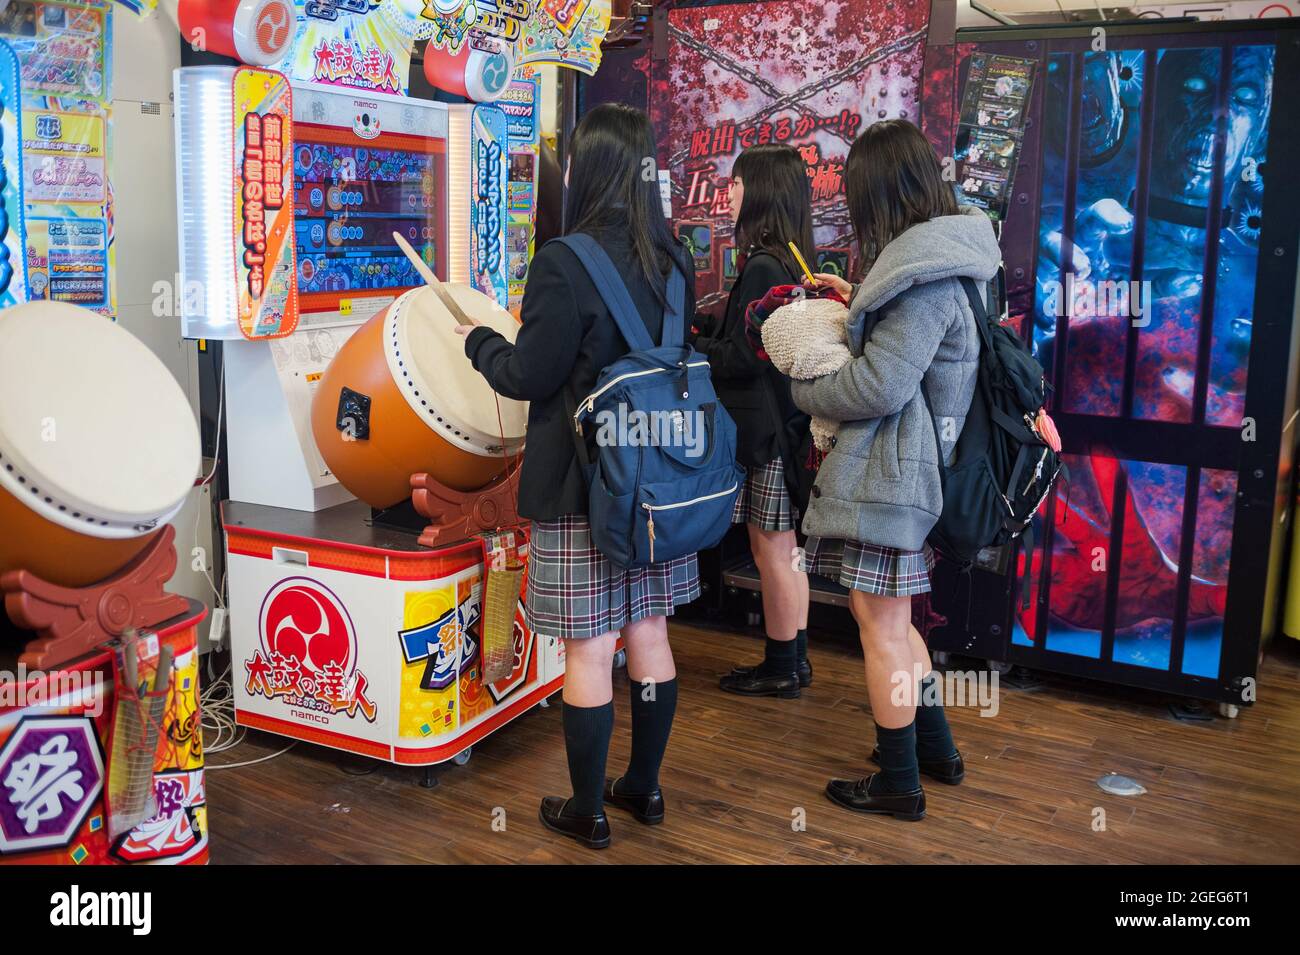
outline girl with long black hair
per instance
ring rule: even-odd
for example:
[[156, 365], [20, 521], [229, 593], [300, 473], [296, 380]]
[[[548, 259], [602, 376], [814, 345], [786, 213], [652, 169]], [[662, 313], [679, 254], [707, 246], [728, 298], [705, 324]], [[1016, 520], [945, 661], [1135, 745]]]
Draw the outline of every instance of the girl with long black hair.
[[748, 473], [732, 521], [746, 524], [752, 553], [760, 573], [766, 635], [764, 659], [756, 666], [738, 667], [719, 681], [722, 690], [744, 696], [798, 697], [813, 675], [807, 657], [808, 579], [795, 560], [798, 513], [790, 490], [796, 454], [809, 428], [809, 419], [791, 401], [790, 380], [756, 355], [745, 332], [745, 311], [775, 286], [799, 282], [800, 268], [788, 245], [793, 242], [807, 261], [814, 258], [810, 193], [806, 163], [793, 147], [773, 144], [749, 147], [736, 158], [728, 190], [740, 270], [729, 294], [723, 320], [714, 334], [697, 340], [694, 347], [708, 356], [717, 393], [737, 424], [737, 457]]
[[[612, 840], [604, 804], [625, 808], [645, 825], [663, 822], [664, 805], [658, 777], [676, 709], [676, 673], [665, 618], [701, 592], [695, 554], [629, 571], [612, 564], [591, 542], [586, 485], [568, 408], [593, 390], [599, 371], [630, 351], [583, 265], [566, 245], [551, 242], [538, 251], [531, 265], [522, 302], [522, 327], [514, 345], [489, 328], [462, 326], [467, 356], [498, 394], [531, 402], [519, 497], [519, 514], [532, 520], [526, 602], [527, 623], [536, 633], [563, 638], [566, 650], [563, 723], [573, 796], [545, 796], [539, 813], [543, 825], [593, 848], [604, 848]], [[664, 217], [654, 168], [655, 136], [646, 114], [621, 104], [605, 104], [589, 111], [575, 129], [567, 178], [564, 233], [595, 237], [616, 266], [653, 341], [660, 341], [670, 271], [678, 268], [688, 280], [684, 315], [694, 314], [694, 273], [689, 256], [673, 236]], [[631, 761], [621, 778], [606, 779], [605, 766], [614, 720], [611, 674], [616, 642], [621, 632], [627, 651], [632, 730]]]

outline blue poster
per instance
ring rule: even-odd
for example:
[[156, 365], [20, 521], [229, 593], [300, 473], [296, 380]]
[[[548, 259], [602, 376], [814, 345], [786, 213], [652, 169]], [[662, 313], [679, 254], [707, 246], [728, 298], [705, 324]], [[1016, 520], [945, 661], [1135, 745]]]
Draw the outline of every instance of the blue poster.
[[508, 305], [508, 292], [506, 262], [507, 172], [507, 115], [497, 106], [479, 105], [473, 109], [471, 144], [472, 151], [473, 199], [471, 207], [471, 280], [476, 289], [494, 297], [503, 308]]
[[24, 303], [27, 297], [22, 165], [21, 106], [20, 76], [18, 59], [9, 44], [0, 39], [0, 308]]

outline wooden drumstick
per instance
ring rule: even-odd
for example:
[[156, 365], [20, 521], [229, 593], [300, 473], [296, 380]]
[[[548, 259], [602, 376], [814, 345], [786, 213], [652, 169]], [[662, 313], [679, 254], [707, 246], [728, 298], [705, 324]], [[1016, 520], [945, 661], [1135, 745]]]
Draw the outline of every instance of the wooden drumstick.
[[476, 323], [468, 317], [445, 286], [437, 277], [407, 240], [395, 230], [392, 234], [395, 241], [416, 270], [452, 315], [458, 325], [472, 325]]

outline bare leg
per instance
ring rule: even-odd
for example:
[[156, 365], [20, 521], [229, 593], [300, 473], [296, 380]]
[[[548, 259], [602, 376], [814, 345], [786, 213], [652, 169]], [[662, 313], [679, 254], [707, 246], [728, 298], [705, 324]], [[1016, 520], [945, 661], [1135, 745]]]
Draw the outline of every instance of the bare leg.
[[809, 585], [806, 573], [794, 568], [793, 552], [797, 545], [795, 531], [767, 531], [750, 524], [747, 528], [752, 551], [759, 570], [762, 583], [762, 598], [767, 636], [776, 641], [793, 640], [800, 629], [806, 629], [809, 604]]
[[[914, 669], [916, 658], [911, 642], [910, 597], [883, 597], [852, 589], [850, 593], [851, 608], [858, 625], [864, 654], [867, 688], [874, 720], [879, 726], [892, 729], [905, 727], [913, 723], [915, 716], [915, 682], [918, 677]], [[902, 687], [906, 693], [896, 694], [895, 689]]]
[[617, 634], [612, 632], [595, 638], [566, 641], [565, 683], [563, 689], [563, 699], [566, 704], [579, 707], [594, 707], [612, 702], [612, 668]]
[[929, 652], [924, 640], [916, 629], [909, 622], [909, 642], [912, 652], [914, 662], [920, 665], [919, 673], [922, 679], [931, 672], [933, 668]]
[[628, 676], [633, 682], [642, 683], [650, 680], [660, 684], [676, 678], [676, 671], [667, 631], [667, 617], [657, 616], [643, 619], [626, 625], [622, 631], [628, 658]]

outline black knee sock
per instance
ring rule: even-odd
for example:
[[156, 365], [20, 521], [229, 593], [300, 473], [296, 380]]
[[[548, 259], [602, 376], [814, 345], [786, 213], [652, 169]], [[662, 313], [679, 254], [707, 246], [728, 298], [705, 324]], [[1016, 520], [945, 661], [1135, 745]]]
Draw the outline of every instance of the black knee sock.
[[795, 642], [797, 649], [797, 662], [802, 663], [807, 661], [808, 640], [806, 628], [797, 631]]
[[945, 714], [942, 699], [942, 686], [937, 673], [932, 672], [920, 681], [915, 722], [918, 754], [920, 758], [938, 760], [947, 758], [955, 754], [956, 748]]
[[628, 768], [617, 789], [620, 794], [648, 794], [659, 788], [658, 775], [671, 732], [677, 701], [677, 679], [656, 683], [630, 680], [630, 691], [632, 734], [631, 756]]
[[913, 723], [901, 728], [886, 728], [876, 725], [877, 746], [881, 771], [877, 773], [872, 788], [872, 792], [911, 792], [920, 787], [916, 747], [916, 725]]
[[594, 707], [579, 707], [564, 703], [563, 708], [563, 721], [566, 751], [574, 794], [569, 806], [570, 812], [579, 815], [594, 815], [603, 811], [603, 793], [607, 755], [614, 722], [613, 701]]
[[789, 675], [795, 673], [798, 659], [797, 654], [796, 640], [778, 641], [768, 637], [765, 642], [765, 656], [758, 668], [759, 673], [763, 675]]

